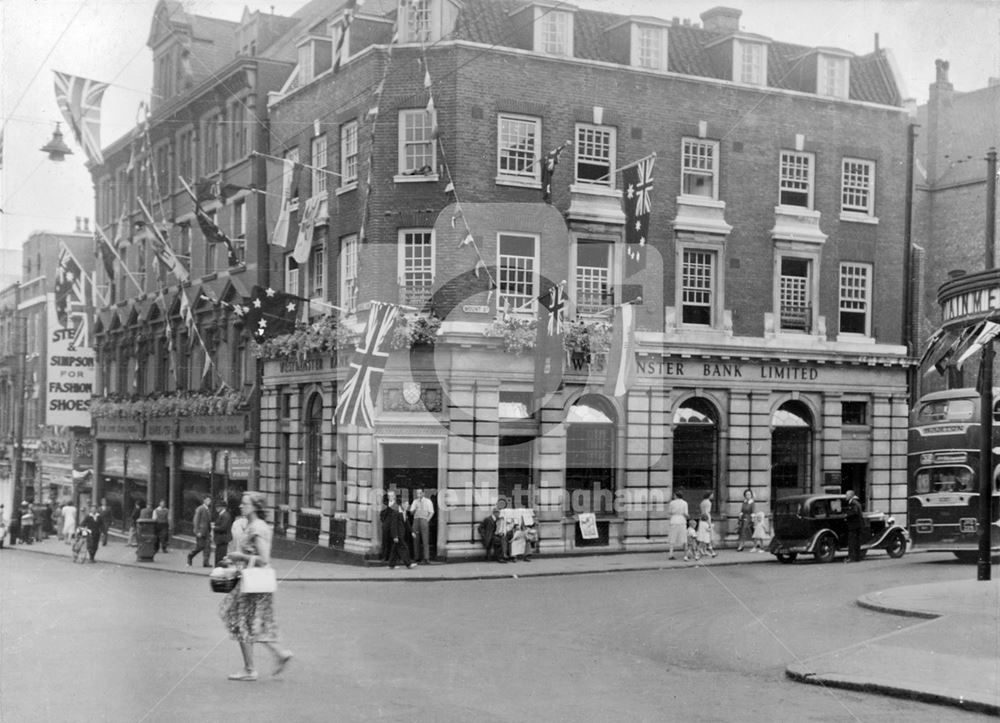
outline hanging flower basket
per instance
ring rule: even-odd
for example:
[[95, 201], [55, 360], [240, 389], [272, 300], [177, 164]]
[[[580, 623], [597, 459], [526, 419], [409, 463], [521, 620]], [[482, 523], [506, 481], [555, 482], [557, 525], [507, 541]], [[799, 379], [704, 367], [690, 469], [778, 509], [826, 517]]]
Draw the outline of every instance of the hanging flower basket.
[[312, 324], [301, 326], [292, 332], [274, 337], [261, 342], [251, 341], [251, 351], [256, 358], [266, 360], [294, 358], [302, 360], [313, 354], [330, 353], [339, 350], [354, 348], [358, 336], [344, 325], [340, 324], [335, 317], [325, 316]]
[[126, 397], [114, 395], [106, 397], [93, 399], [90, 406], [92, 418], [112, 418], [145, 421], [156, 418], [203, 416], [225, 416], [241, 414], [247, 411], [249, 402], [239, 391], [226, 390], [214, 395], [195, 392], [179, 392], [168, 394], [157, 394], [144, 397]]
[[567, 325], [564, 337], [564, 348], [571, 356], [576, 355], [588, 358], [592, 354], [606, 353], [610, 347], [612, 328], [608, 322], [600, 321], [592, 321], [586, 322], [578, 320]]
[[442, 321], [435, 316], [400, 316], [388, 339], [388, 348], [392, 350], [399, 350], [417, 347], [430, 347], [435, 345]]
[[483, 335], [502, 338], [503, 351], [520, 356], [530, 351], [535, 347], [536, 325], [535, 319], [529, 319], [511, 316], [504, 318], [499, 318], [490, 323]]

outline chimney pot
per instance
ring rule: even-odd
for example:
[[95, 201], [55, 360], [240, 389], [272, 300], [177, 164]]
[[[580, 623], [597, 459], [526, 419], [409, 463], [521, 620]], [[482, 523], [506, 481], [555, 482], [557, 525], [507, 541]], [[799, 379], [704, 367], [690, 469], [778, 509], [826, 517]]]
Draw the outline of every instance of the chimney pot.
[[742, 12], [741, 10], [722, 6], [716, 6], [704, 12], [700, 15], [704, 29], [710, 31], [732, 33], [739, 31], [739, 22]]
[[77, 216], [75, 218], [75, 227], [74, 231], [78, 233], [81, 231], [81, 217]]
[[90, 229], [89, 228], [89, 217], [84, 217], [83, 220], [83, 229], [85, 233], [89, 233]]

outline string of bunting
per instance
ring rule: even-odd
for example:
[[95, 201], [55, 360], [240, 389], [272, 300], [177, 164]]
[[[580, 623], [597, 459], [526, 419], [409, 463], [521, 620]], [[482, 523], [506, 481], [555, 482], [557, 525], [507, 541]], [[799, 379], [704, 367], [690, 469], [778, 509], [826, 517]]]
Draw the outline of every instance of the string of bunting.
[[437, 147], [447, 180], [445, 192], [452, 194], [455, 205], [455, 211], [451, 219], [451, 227], [456, 230], [456, 221], [461, 218], [464, 234], [459, 244], [459, 248], [470, 246], [476, 255], [476, 262], [473, 269], [476, 278], [480, 278], [480, 273], [484, 272], [489, 282], [489, 290], [486, 303], [487, 307], [491, 303], [494, 292], [498, 287], [495, 277], [490, 273], [489, 268], [473, 234], [456, 188], [444, 146], [440, 141], [440, 131], [436, 118], [433, 90], [433, 84], [426, 55], [426, 44], [421, 45], [421, 63], [424, 74], [424, 86], [428, 94], [427, 112], [432, 121], [432, 136], [437, 142]]

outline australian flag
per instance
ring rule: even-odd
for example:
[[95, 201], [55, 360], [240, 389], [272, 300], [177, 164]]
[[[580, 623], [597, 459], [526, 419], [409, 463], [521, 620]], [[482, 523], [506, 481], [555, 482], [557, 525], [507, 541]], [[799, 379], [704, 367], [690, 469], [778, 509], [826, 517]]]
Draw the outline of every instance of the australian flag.
[[234, 306], [234, 313], [243, 319], [245, 327], [250, 330], [253, 339], [258, 342], [294, 331], [296, 322], [303, 300], [299, 297], [267, 287], [255, 286], [249, 299], [244, 304]]
[[622, 172], [625, 225], [626, 259], [625, 275], [628, 277], [644, 269], [646, 264], [646, 247], [648, 239], [651, 208], [651, 192], [653, 184], [653, 166], [656, 155], [652, 155], [625, 168]]
[[541, 400], [550, 393], [558, 389], [561, 383], [564, 371], [563, 364], [565, 357], [563, 344], [566, 314], [566, 298], [562, 285], [555, 285], [545, 294], [538, 298], [538, 314], [536, 326], [534, 385], [534, 396], [536, 400]]

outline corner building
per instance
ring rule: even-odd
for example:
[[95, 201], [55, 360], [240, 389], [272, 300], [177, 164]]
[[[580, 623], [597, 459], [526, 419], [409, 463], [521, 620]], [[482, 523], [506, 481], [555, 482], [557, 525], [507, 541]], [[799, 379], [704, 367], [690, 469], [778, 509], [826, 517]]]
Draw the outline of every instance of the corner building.
[[[542, 552], [662, 549], [667, 531], [666, 501], [681, 490], [695, 512], [704, 494], [714, 491], [721, 535], [733, 536], [742, 493], [749, 485], [765, 510], [776, 497], [813, 490], [855, 488], [869, 507], [901, 515], [905, 508], [908, 351], [901, 300], [906, 292], [904, 234], [908, 120], [886, 50], [864, 54], [790, 44], [740, 30], [740, 10], [713, 8], [696, 23], [586, 11], [563, 3], [428, 0], [404, 5], [367, 2], [344, 33], [341, 14], [321, 15], [299, 41], [299, 65], [269, 104], [274, 153], [313, 167], [300, 175], [293, 221], [312, 208], [311, 250], [304, 264], [291, 257], [293, 243], [272, 238], [272, 282], [311, 300], [318, 331], [325, 303], [345, 310], [325, 347], [277, 337], [262, 348], [260, 482], [273, 497], [287, 534], [361, 555], [376, 555], [381, 547], [378, 519], [385, 490], [409, 497], [422, 486], [437, 504], [433, 553], [446, 559], [481, 555], [476, 526], [498, 499], [535, 510]], [[352, 348], [349, 337], [363, 330], [373, 300], [413, 306], [389, 356], [372, 429], [338, 426], [333, 416]], [[565, 279], [571, 321], [562, 386], [536, 404], [532, 395], [535, 358], [518, 323], [534, 320], [538, 296]], [[656, 153], [645, 267], [633, 272], [626, 259], [620, 168]], [[605, 395], [607, 308], [636, 299], [636, 379], [623, 397]], [[542, 199], [542, 159], [562, 145], [547, 204]], [[581, 537], [577, 514], [596, 513], [598, 538]], [[269, 176], [269, 191], [280, 197], [284, 180]], [[268, 196], [268, 218], [277, 215], [280, 199]]]

